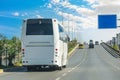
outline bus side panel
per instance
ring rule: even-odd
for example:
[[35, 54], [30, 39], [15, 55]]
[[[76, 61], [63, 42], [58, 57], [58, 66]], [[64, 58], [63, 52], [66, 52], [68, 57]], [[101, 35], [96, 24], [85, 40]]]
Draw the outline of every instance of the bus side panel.
[[59, 46], [61, 56], [60, 57], [61, 60], [60, 61], [61, 66], [63, 66], [63, 62], [64, 58], [63, 60], [64, 56], [64, 45], [63, 41], [59, 40], [60, 45]]
[[64, 52], [63, 56], [64, 54], [63, 59], [63, 66], [66, 66], [67, 64], [67, 57], [68, 51], [67, 42], [64, 42]]
[[[55, 22], [53, 18], [53, 24], [54, 38], [54, 61], [53, 61], [55, 65], [59, 66], [58, 67], [62, 66], [61, 61], [61, 55], [62, 57], [61, 51], [59, 46], [60, 44], [59, 39], [59, 35], [58, 24], [57, 19]], [[56, 50], [57, 48], [57, 52]], [[57, 55], [57, 56], [56, 57], [56, 55]]]

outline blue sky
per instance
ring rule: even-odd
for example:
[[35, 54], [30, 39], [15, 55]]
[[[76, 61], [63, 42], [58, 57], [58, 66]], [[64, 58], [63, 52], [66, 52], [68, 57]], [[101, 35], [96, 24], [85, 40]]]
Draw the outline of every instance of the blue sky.
[[[69, 26], [70, 30], [69, 34], [71, 33], [73, 29], [73, 25], [74, 25], [74, 29], [77, 35], [77, 39], [87, 41], [92, 38], [96, 40], [104, 39], [107, 40], [112, 38], [112, 36], [116, 36], [114, 35], [120, 31], [118, 30], [112, 30], [113, 32], [112, 34], [111, 30], [103, 30], [103, 33], [108, 31], [108, 32], [112, 35], [105, 39], [102, 35], [104, 34], [99, 35], [99, 31], [97, 28], [97, 15], [103, 13], [109, 13], [114, 12], [116, 13], [113, 14], [117, 14], [120, 12], [117, 12], [120, 7], [117, 6], [118, 9], [117, 9], [116, 8], [116, 5], [120, 5], [120, 1], [118, 0], [115, 1], [111, 0], [0, 0], [0, 34], [2, 34], [10, 38], [13, 36], [15, 36], [20, 37], [21, 33], [22, 21], [23, 19], [32, 18], [57, 18], [59, 22], [62, 22], [62, 17], [63, 19], [63, 24], [65, 27], [67, 34], [68, 32], [68, 20], [69, 22]], [[101, 7], [103, 6], [107, 8], [105, 10]], [[109, 6], [111, 10], [109, 10], [108, 6]], [[98, 34], [99, 36], [99, 37], [97, 36]], [[101, 29], [100, 32], [102, 31]]]
[[16, 0], [1, 0], [0, 3], [0, 4], [2, 7], [0, 9], [0, 33], [5, 35], [6, 36], [10, 38], [13, 36], [19, 36], [20, 38], [21, 29], [20, 31], [22, 24], [22, 20], [26, 18], [30, 18], [31, 16], [34, 17], [35, 11], [36, 10], [40, 8], [40, 6], [46, 5], [45, 4], [49, 1], [39, 0], [35, 0], [37, 1], [31, 0], [18, 0], [20, 1]]
[[[40, 17], [51, 18], [58, 18], [56, 19], [61, 20], [62, 18], [61, 16], [56, 13], [58, 12], [55, 12], [55, 9], [57, 9], [57, 6], [59, 6], [63, 9], [59, 9], [61, 8], [58, 9], [64, 12], [64, 10], [68, 9], [66, 8], [65, 8], [59, 5], [60, 4], [56, 5], [52, 5], [51, 2], [52, 4], [52, 1], [46, 0], [34, 0], [36, 1], [32, 0], [1, 0], [0, 3], [0, 4], [2, 7], [0, 9], [0, 33], [5, 35], [6, 36], [10, 38], [10, 37], [15, 36], [20, 36], [21, 31], [20, 31], [22, 24], [22, 20], [28, 18], [36, 18]], [[80, 1], [75, 0], [77, 1], [76, 2], [72, 0], [69, 1], [74, 4], [80, 5]], [[50, 8], [50, 5], [48, 4], [51, 4], [54, 8]], [[68, 12], [70, 13], [70, 9]]]

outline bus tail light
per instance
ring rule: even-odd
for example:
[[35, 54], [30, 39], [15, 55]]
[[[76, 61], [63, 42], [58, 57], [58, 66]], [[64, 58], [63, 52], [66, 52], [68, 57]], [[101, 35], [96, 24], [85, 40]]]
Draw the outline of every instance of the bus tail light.
[[57, 47], [55, 50], [58, 51]]
[[24, 51], [24, 49], [21, 50]]
[[25, 57], [24, 53], [24, 49], [22, 49], [23, 58], [24, 57]]
[[55, 52], [57, 55], [58, 53], [58, 49], [56, 47]]

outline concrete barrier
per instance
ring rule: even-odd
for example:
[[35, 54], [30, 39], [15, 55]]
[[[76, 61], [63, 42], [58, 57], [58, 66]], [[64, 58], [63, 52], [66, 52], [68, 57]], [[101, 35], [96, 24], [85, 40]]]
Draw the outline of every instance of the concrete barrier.
[[0, 69], [0, 73], [3, 73], [3, 69]]

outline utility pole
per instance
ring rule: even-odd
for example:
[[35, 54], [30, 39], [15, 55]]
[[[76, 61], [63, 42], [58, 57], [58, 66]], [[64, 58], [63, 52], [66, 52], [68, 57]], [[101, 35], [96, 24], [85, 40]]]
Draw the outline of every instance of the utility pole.
[[62, 26], [63, 24], [63, 10], [62, 12]]
[[68, 15], [68, 37], [69, 35], [69, 13]]

